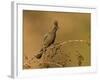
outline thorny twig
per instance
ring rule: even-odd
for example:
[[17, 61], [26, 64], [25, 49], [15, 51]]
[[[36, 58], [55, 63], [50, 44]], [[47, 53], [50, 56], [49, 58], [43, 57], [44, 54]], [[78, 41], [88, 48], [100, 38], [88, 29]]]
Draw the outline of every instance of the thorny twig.
[[48, 61], [40, 63], [43, 64], [47, 64], [49, 66], [54, 65], [58, 67], [64, 67], [62, 65], [54, 62], [48, 62], [50, 61], [46, 62]]
[[[58, 67], [62, 67], [66, 64], [63, 62], [62, 64], [55, 62], [50, 61], [48, 60], [52, 60], [53, 57], [57, 55], [55, 54], [59, 54], [57, 53], [61, 54], [62, 52], [62, 51], [61, 47], [67, 43], [78, 42], [86, 42], [87, 44], [86, 40], [67, 40], [69, 41], [64, 42], [66, 41], [62, 42], [59, 42], [55, 43], [47, 49], [46, 53], [42, 56], [44, 57], [39, 60], [37, 59], [35, 57], [36, 54], [34, 54], [30, 60], [27, 58], [29, 57], [25, 57], [26, 61], [27, 59], [28, 61], [27, 63], [29, 64], [24, 64], [25, 69], [26, 68], [30, 68], [32, 66], [28, 65], [31, 64], [34, 59], [38, 60], [37, 62], [40, 64], [45, 64], [47, 65], [42, 67], [51, 67], [49, 66], [54, 65]], [[78, 65], [81, 66], [83, 62], [84, 58], [77, 50], [76, 52], [78, 53], [77, 57], [78, 61]], [[49, 52], [50, 50], [52, 53], [52, 54]], [[45, 56], [48, 55], [50, 56]], [[37, 52], [39, 52], [38, 50]], [[58, 53], [58, 51], [59, 51], [59, 52]], [[70, 60], [71, 60], [71, 59], [70, 58]], [[41, 60], [42, 60], [42, 61], [41, 62]], [[66, 62], [66, 61], [65, 60], [65, 62]]]
[[77, 57], [78, 61], [78, 65], [81, 66], [84, 60], [84, 57], [78, 52], [80, 51], [75, 51], [78, 53]]

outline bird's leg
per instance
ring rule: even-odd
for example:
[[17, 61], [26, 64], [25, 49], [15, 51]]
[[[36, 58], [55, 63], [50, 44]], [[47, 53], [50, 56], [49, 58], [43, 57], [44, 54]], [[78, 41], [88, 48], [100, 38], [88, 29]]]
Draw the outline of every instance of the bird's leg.
[[45, 54], [47, 50], [47, 48], [43, 48], [43, 52], [42, 50], [43, 54]]
[[62, 53], [61, 49], [61, 45], [57, 50], [59, 50], [60, 53]]
[[43, 59], [45, 59], [46, 55], [47, 48], [45, 46], [42, 50], [42, 55], [43, 53], [42, 58]]
[[56, 46], [53, 44], [51, 48], [52, 53], [51, 58], [53, 58], [57, 51]]
[[54, 55], [55, 51], [55, 46], [56, 45], [52, 44], [51, 49], [52, 53], [51, 57]]

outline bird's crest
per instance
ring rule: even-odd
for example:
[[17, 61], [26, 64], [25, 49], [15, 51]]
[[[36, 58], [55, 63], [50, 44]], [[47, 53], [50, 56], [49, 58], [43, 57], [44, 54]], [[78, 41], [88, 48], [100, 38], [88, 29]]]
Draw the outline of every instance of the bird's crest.
[[52, 27], [51, 26], [50, 32], [55, 31], [53, 32], [57, 31], [58, 28], [59, 30], [58, 22], [59, 21], [55, 20]]
[[54, 24], [56, 26], [58, 26], [58, 21], [55, 21]]
[[54, 26], [58, 29], [59, 28], [58, 23], [58, 21], [56, 19], [54, 22]]

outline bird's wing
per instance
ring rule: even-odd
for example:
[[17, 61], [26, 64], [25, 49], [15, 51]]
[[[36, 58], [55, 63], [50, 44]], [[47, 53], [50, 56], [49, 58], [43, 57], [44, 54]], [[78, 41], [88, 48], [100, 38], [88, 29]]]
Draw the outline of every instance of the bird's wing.
[[48, 34], [45, 34], [44, 36], [44, 40], [43, 41], [45, 42], [48, 36]]

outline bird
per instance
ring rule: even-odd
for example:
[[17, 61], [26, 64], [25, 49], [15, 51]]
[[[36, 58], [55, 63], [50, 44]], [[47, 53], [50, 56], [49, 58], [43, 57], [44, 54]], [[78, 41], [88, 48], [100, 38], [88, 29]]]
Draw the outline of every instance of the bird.
[[51, 46], [53, 44], [54, 44], [56, 37], [57, 30], [59, 29], [58, 22], [59, 21], [54, 21], [53, 26], [49, 32], [44, 35], [43, 43], [43, 47], [44, 48], [40, 49], [39, 53], [35, 56], [37, 59], [40, 59], [45, 52], [46, 52], [47, 48]]

